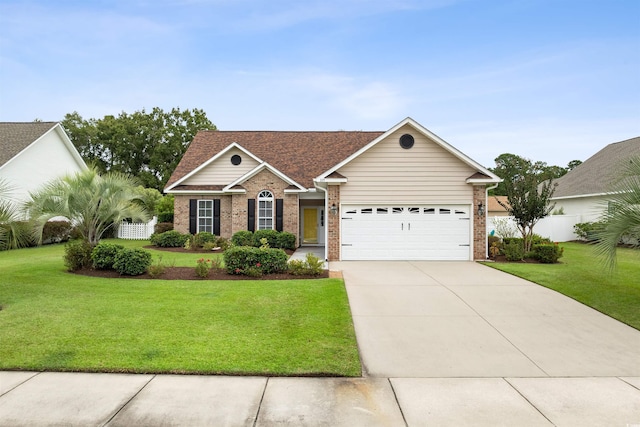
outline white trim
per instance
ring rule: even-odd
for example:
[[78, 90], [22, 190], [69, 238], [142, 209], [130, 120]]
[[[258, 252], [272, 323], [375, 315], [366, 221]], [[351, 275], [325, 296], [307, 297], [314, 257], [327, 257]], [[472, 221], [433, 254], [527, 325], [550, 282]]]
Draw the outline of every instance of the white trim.
[[618, 194], [615, 192], [610, 192], [606, 193], [602, 193], [586, 194], [570, 196], [564, 196], [554, 197], [550, 198], [551, 201], [555, 200], [574, 199], [581, 198], [596, 197], [609, 196], [614, 194]]
[[255, 161], [262, 164], [262, 160], [244, 148], [236, 142], [233, 142], [208, 160], [181, 178], [169, 187], [165, 188], [164, 192], [167, 193], [175, 187], [179, 185], [184, 181], [196, 174], [226, 153], [232, 149], [236, 148], [255, 160]]
[[0, 165], [0, 169], [4, 168], [5, 166], [9, 164], [50, 133], [55, 131], [65, 147], [69, 152], [80, 167], [83, 170], [89, 169], [77, 150], [59, 122], [57, 122], [49, 129], [25, 147], [2, 165]]
[[231, 193], [239, 193], [241, 194], [246, 193], [246, 190], [242, 189], [240, 190], [223, 191], [219, 190], [181, 190], [165, 191], [165, 193], [170, 194], [188, 194], [219, 195], [223, 195]]
[[[253, 169], [237, 179], [223, 188], [223, 191], [232, 191], [231, 188], [244, 182], [248, 180], [266, 168], [288, 184], [298, 187], [300, 192], [304, 192], [307, 190], [305, 188], [278, 170], [266, 162], [263, 162], [257, 166]], [[289, 190], [290, 192], [295, 190]]]
[[501, 179], [490, 171], [461, 152], [433, 133], [409, 117], [408, 117], [380, 136], [359, 150], [337, 165], [315, 178], [320, 182], [327, 179], [326, 177], [349, 163], [374, 146], [405, 125], [409, 125], [430, 139], [463, 162], [475, 169], [487, 175], [489, 179], [482, 182], [491, 183], [500, 182]]

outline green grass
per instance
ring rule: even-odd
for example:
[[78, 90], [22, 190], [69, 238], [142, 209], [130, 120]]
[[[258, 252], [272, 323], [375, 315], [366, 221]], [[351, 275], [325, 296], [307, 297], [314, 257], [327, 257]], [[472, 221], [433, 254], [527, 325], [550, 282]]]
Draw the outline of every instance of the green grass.
[[635, 328], [640, 330], [640, 251], [636, 249], [617, 248], [618, 270], [611, 275], [594, 252], [594, 246], [577, 243], [560, 243], [564, 249], [564, 255], [558, 264], [496, 263], [487, 263], [487, 265], [526, 279], [555, 290]]
[[[195, 373], [245, 375], [317, 375], [360, 376], [361, 368], [344, 283], [341, 279], [270, 281], [180, 281], [128, 279], [105, 279], [80, 276], [65, 272], [62, 259], [63, 245], [0, 252], [0, 369], [160, 373]], [[154, 256], [163, 255], [163, 260], [175, 259], [175, 265], [193, 266], [201, 254], [178, 254], [154, 251]], [[131, 247], [142, 246], [148, 242], [119, 242]]]

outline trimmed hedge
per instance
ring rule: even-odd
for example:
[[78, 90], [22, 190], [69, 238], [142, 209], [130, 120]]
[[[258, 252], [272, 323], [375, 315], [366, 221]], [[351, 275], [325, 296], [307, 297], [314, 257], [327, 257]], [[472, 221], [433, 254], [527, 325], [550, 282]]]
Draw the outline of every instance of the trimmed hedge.
[[91, 256], [94, 246], [83, 240], [74, 240], [69, 242], [65, 246], [64, 263], [68, 270], [69, 271], [76, 271], [91, 266], [92, 264]]
[[113, 269], [122, 275], [129, 275], [134, 276], [144, 274], [151, 264], [152, 260], [151, 252], [141, 249], [124, 248], [116, 253]]
[[107, 243], [99, 243], [93, 250], [91, 254], [91, 258], [93, 262], [93, 267], [97, 269], [103, 269], [107, 270], [112, 269], [114, 264], [117, 253], [125, 247], [119, 244]]
[[558, 262], [558, 259], [563, 256], [563, 248], [557, 244], [539, 244], [533, 246], [532, 250], [534, 257], [542, 263], [554, 263]]
[[277, 248], [293, 250], [297, 247], [295, 246], [296, 238], [294, 234], [287, 232], [279, 232], [275, 230], [258, 230], [253, 233], [245, 230], [236, 232], [232, 237], [232, 243], [236, 246], [247, 246], [260, 247], [262, 246], [261, 239], [266, 238], [270, 248]]
[[275, 273], [279, 273], [287, 271], [287, 265], [288, 255], [281, 249], [274, 249], [272, 248], [264, 249], [246, 246], [234, 246], [225, 251], [223, 255], [226, 269], [229, 274], [245, 274], [245, 269], [251, 271], [256, 268], [260, 269], [263, 274]]
[[170, 230], [160, 234], [153, 234], [150, 238], [151, 244], [155, 246], [162, 247], [183, 247], [185, 243], [191, 236], [190, 234], [182, 234], [179, 232], [174, 230]]
[[174, 226], [172, 222], [160, 222], [155, 225], [154, 229], [154, 233], [157, 234], [161, 234], [167, 231], [170, 231], [174, 229]]

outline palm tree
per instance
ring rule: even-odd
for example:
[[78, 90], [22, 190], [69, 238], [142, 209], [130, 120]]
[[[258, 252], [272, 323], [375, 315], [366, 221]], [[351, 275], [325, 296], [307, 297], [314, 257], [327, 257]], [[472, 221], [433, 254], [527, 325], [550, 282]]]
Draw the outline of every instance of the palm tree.
[[55, 217], [64, 217], [72, 222], [84, 240], [92, 245], [96, 245], [105, 233], [114, 227], [124, 219], [129, 218], [135, 221], [147, 221], [150, 215], [138, 204], [133, 202], [139, 197], [135, 191], [136, 181], [126, 175], [119, 173], [108, 173], [101, 176], [94, 167], [83, 171], [54, 180], [35, 193], [31, 194], [32, 198], [26, 205], [26, 209], [36, 225], [36, 237], [39, 243], [42, 239], [42, 230], [45, 223]]
[[10, 199], [9, 194], [12, 189], [6, 181], [0, 179], [0, 250], [23, 247], [28, 245], [30, 236], [25, 222], [20, 220], [19, 210], [18, 206]]
[[598, 254], [603, 258], [610, 270], [614, 270], [616, 266], [616, 248], [622, 237], [631, 236], [631, 241], [637, 248], [640, 244], [640, 156], [634, 156], [621, 167], [620, 173], [613, 186], [614, 191], [607, 205], [607, 210], [603, 217], [605, 224], [603, 231], [598, 233], [599, 241], [597, 245]]

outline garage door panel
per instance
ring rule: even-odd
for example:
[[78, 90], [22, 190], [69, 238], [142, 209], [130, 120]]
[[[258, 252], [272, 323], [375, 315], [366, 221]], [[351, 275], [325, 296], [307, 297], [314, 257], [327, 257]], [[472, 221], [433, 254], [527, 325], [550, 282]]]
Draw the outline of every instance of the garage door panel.
[[462, 205], [380, 205], [376, 206], [343, 206], [341, 224], [342, 260], [470, 260], [470, 206]]

